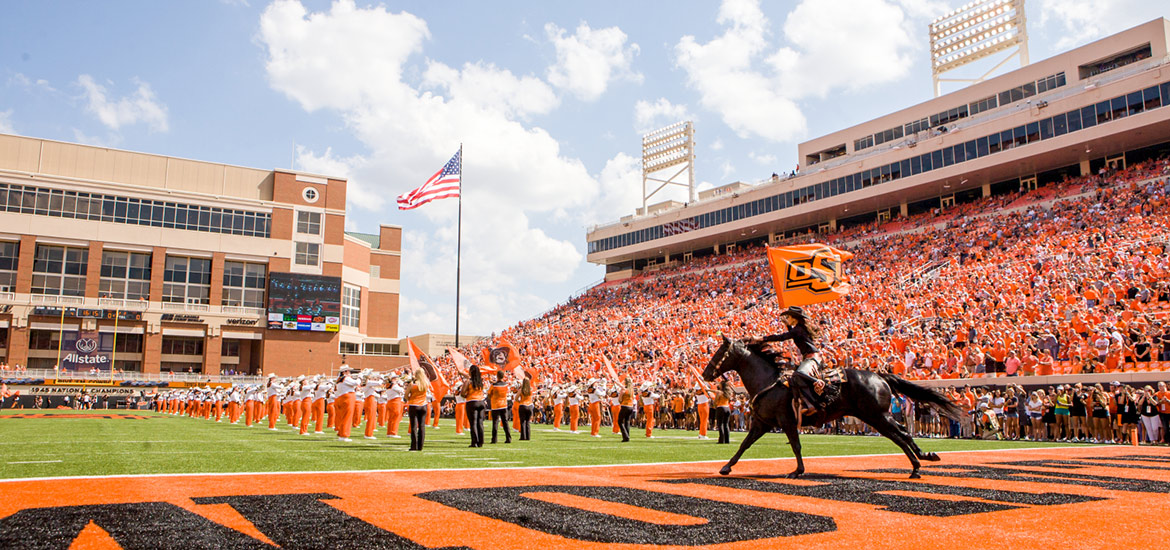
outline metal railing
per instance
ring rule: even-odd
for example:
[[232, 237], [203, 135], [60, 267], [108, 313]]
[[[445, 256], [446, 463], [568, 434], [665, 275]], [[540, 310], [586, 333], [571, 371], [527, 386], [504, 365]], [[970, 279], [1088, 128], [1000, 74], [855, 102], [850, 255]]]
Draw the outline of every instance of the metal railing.
[[267, 310], [260, 308], [237, 306], [214, 306], [207, 304], [164, 302], [152, 302], [141, 300], [102, 297], [94, 298], [38, 294], [18, 294], [14, 292], [0, 292], [0, 303], [16, 305], [88, 307], [126, 311], [146, 311], [150, 310], [168, 312], [190, 312], [233, 315], [244, 317], [264, 318]]

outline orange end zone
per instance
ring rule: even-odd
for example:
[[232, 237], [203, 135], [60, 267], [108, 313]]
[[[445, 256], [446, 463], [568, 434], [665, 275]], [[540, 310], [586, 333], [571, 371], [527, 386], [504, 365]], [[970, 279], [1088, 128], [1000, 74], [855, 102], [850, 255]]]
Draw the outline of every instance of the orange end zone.
[[1090, 447], [1003, 452], [949, 453], [923, 469], [923, 480], [908, 480], [905, 456], [811, 458], [806, 479], [792, 483], [780, 476], [793, 467], [790, 460], [741, 462], [732, 477], [717, 476], [718, 463], [566, 468], [86, 478], [0, 482], [0, 548], [110, 547], [111, 541], [124, 548], [188, 547], [295, 548], [319, 547], [422, 548], [461, 546], [483, 550], [526, 548], [608, 548], [670, 546], [737, 548], [958, 548], [1004, 546], [1014, 550], [1064, 548], [1162, 548], [1170, 533], [1163, 511], [1170, 507], [1170, 455], [1159, 449], [1124, 447]]

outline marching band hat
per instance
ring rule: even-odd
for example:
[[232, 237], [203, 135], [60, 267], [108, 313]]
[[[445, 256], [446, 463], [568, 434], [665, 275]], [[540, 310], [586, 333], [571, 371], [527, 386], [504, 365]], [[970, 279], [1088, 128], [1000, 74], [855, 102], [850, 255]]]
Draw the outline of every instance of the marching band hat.
[[267, 378], [274, 378], [277, 376], [273, 373], [269, 373], [267, 376]]
[[352, 366], [351, 368], [348, 364], [344, 364], [339, 368], [339, 372], [353, 371], [352, 370]]

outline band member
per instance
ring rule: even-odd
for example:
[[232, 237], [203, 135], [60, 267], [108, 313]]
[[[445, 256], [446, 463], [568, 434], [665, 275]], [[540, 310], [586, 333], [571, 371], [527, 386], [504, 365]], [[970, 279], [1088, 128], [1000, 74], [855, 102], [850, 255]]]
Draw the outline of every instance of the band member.
[[391, 379], [391, 382], [386, 394], [387, 400], [387, 436], [394, 438], [400, 438], [398, 432], [401, 419], [403, 417], [405, 388], [401, 378], [396, 376]]
[[376, 439], [374, 433], [377, 427], [377, 396], [382, 383], [381, 378], [371, 372], [367, 374], [366, 378], [362, 387], [361, 394], [366, 422], [366, 427], [364, 433], [364, 439]]
[[580, 414], [580, 399], [578, 393], [579, 391], [576, 385], [574, 385], [569, 387], [567, 400], [569, 408], [569, 416], [570, 420], [569, 424], [571, 433], [575, 434], [579, 433], [577, 428]]
[[615, 385], [609, 390], [608, 401], [610, 408], [610, 417], [612, 425], [612, 433], [616, 434], [620, 432], [619, 424], [618, 420], [621, 409], [620, 395], [621, 391], [617, 385], [617, 381], [614, 381]]
[[409, 426], [411, 442], [410, 451], [422, 451], [425, 439], [426, 420], [426, 402], [429, 384], [427, 376], [421, 368], [416, 368], [406, 382], [405, 391], [405, 399], [408, 406]]
[[343, 441], [351, 441], [349, 436], [353, 427], [352, 418], [354, 413], [356, 398], [355, 392], [361, 383], [359, 379], [351, 375], [352, 369], [347, 365], [343, 365], [335, 382], [335, 397], [334, 406], [336, 413], [335, 424], [339, 439]]
[[656, 405], [659, 395], [653, 391], [653, 383], [646, 381], [641, 387], [641, 402], [645, 419], [646, 438], [653, 438], [653, 430], [655, 422], [655, 417]]
[[709, 415], [709, 397], [705, 385], [701, 384], [695, 386], [695, 399], [698, 418], [698, 426], [699, 434], [698, 439], [704, 440], [709, 439], [707, 436], [707, 430]]
[[632, 379], [627, 376], [625, 385], [618, 398], [620, 408], [616, 422], [622, 435], [622, 442], [629, 442], [630, 423], [634, 415], [634, 405], [636, 394]]
[[312, 412], [312, 417], [315, 427], [314, 434], [323, 434], [323, 428], [326, 405], [326, 399], [328, 391], [332, 388], [330, 383], [322, 377], [318, 376], [318, 381], [313, 393]]
[[299, 435], [309, 435], [308, 429], [312, 416], [312, 409], [313, 393], [316, 387], [316, 381], [313, 379], [304, 380], [298, 393], [298, 400], [294, 405], [300, 408], [298, 415]]
[[455, 433], [459, 435], [463, 434], [464, 427], [467, 425], [466, 406], [466, 399], [463, 395], [463, 387], [467, 382], [461, 381], [451, 390], [455, 397], [454, 413], [455, 419]]
[[466, 408], [468, 419], [468, 424], [471, 440], [470, 447], [482, 447], [484, 442], [483, 427], [483, 419], [485, 407], [484, 399], [485, 391], [480, 368], [476, 365], [470, 365], [469, 370], [469, 379], [462, 389], [462, 394], [466, 402]]
[[561, 423], [563, 418], [563, 411], [565, 402], [567, 398], [567, 394], [559, 387], [554, 388], [553, 405], [553, 431], [559, 432]]
[[283, 387], [278, 384], [275, 375], [270, 373], [267, 379], [266, 395], [267, 401], [268, 429], [276, 431], [276, 423], [279, 416], [280, 398], [279, 396], [283, 394]]
[[492, 444], [497, 444], [497, 434], [498, 426], [502, 426], [506, 439], [505, 443], [511, 443], [511, 430], [508, 424], [507, 411], [507, 401], [508, 387], [504, 380], [504, 371], [497, 371], [497, 378], [488, 391], [488, 397], [491, 409], [492, 421]]
[[601, 404], [605, 396], [605, 390], [604, 385], [601, 381], [595, 380], [591, 380], [587, 391], [588, 405], [588, 412], [590, 419], [592, 437], [600, 437], [601, 409]]

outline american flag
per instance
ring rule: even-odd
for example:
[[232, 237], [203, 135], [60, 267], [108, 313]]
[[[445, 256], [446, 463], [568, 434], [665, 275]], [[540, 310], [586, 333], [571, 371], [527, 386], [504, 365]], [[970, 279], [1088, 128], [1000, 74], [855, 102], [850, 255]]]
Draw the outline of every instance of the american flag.
[[441, 169], [432, 176], [420, 187], [398, 196], [397, 201], [399, 210], [412, 209], [427, 203], [433, 200], [460, 196], [461, 174], [461, 149]]
[[698, 226], [694, 218], [686, 218], [686, 219], [665, 223], [663, 226], [663, 232], [664, 236], [669, 236], [683, 233], [695, 230]]

